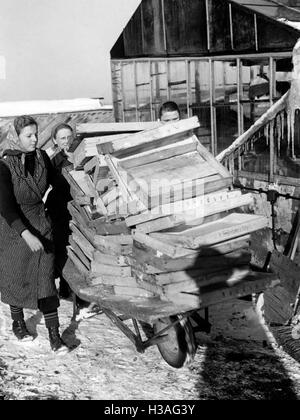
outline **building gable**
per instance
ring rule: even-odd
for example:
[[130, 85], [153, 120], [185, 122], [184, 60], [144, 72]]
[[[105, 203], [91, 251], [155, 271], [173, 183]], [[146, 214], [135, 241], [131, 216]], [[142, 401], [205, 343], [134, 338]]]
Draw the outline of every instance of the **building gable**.
[[111, 59], [147, 57], [204, 56], [222, 54], [259, 53], [277, 51], [291, 51], [300, 36], [300, 31], [275, 19], [243, 5], [227, 0], [143, 0], [130, 20], [111, 52]]

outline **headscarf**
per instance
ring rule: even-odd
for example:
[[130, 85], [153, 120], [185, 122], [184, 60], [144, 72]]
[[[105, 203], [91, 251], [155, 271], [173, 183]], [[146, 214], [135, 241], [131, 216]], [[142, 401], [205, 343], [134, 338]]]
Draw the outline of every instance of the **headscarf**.
[[7, 149], [9, 149], [4, 152], [4, 154], [9, 154], [9, 150], [10, 151], [20, 152], [21, 156], [21, 161], [24, 166], [25, 164], [25, 156], [26, 154], [21, 145], [19, 137], [13, 125], [11, 124], [10, 123], [7, 135]]
[[29, 159], [29, 155], [36, 155], [39, 161], [41, 158], [41, 154], [39, 150], [37, 149], [33, 152], [25, 152], [21, 144], [20, 139], [12, 123], [11, 125], [10, 123], [6, 138], [7, 147], [3, 154], [3, 156], [8, 155], [21, 156], [21, 161], [23, 168], [24, 173], [27, 177], [26, 158], [27, 155]]

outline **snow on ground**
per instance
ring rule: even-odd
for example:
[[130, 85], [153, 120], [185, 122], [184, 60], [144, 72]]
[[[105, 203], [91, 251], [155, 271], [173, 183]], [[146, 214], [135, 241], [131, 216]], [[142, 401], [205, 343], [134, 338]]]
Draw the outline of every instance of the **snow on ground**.
[[266, 345], [266, 336], [261, 328], [249, 302], [237, 301], [214, 308], [211, 312], [211, 320], [214, 326], [211, 336], [197, 335], [203, 345], [198, 347], [195, 359], [190, 366], [177, 370], [165, 364], [156, 347], [149, 348], [144, 354], [137, 353], [133, 345], [109, 319], [103, 314], [76, 322], [71, 322], [72, 312], [72, 302], [62, 300], [60, 309], [61, 329], [64, 338], [74, 349], [66, 356], [58, 356], [50, 352], [46, 329], [40, 314], [33, 311], [26, 311], [26, 318], [29, 329], [38, 336], [32, 343], [19, 343], [12, 335], [9, 311], [6, 305], [0, 304], [0, 399], [21, 400], [39, 399], [86, 400], [141, 400], [159, 400], [256, 399], [300, 399], [300, 365], [279, 349]]

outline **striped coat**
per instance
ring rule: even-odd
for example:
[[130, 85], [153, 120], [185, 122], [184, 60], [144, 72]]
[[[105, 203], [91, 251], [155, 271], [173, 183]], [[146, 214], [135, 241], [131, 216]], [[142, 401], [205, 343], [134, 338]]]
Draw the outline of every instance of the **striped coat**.
[[32, 252], [25, 241], [15, 230], [10, 227], [4, 218], [0, 214], [0, 284], [1, 300], [5, 303], [23, 308], [38, 309], [38, 300], [57, 295], [54, 280], [54, 255], [51, 224], [44, 208], [43, 197], [49, 186], [47, 166], [45, 160], [44, 154], [36, 154], [35, 159], [35, 171], [33, 176], [24, 173], [24, 167], [19, 156], [6, 155], [2, 160], [10, 171], [15, 199], [19, 207], [22, 220], [26, 227], [36, 236], [40, 239], [44, 246], [44, 251]]

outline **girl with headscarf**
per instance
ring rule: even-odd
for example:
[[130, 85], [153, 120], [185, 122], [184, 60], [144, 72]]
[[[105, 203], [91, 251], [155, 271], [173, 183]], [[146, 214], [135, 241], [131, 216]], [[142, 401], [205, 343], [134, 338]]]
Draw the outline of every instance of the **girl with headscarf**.
[[14, 124], [16, 135], [9, 138], [9, 149], [5, 151], [0, 163], [0, 289], [2, 302], [10, 305], [13, 332], [18, 339], [27, 341], [32, 338], [27, 329], [24, 317], [23, 308], [32, 309], [38, 309], [44, 314], [45, 324], [48, 329], [51, 349], [56, 352], [64, 352], [68, 349], [60, 337], [58, 313], [59, 302], [54, 279], [54, 254], [51, 222], [45, 210], [43, 199], [50, 185], [55, 188], [56, 174], [46, 153], [37, 149], [37, 135], [38, 127], [36, 122], [32, 117], [24, 116], [15, 119]]

